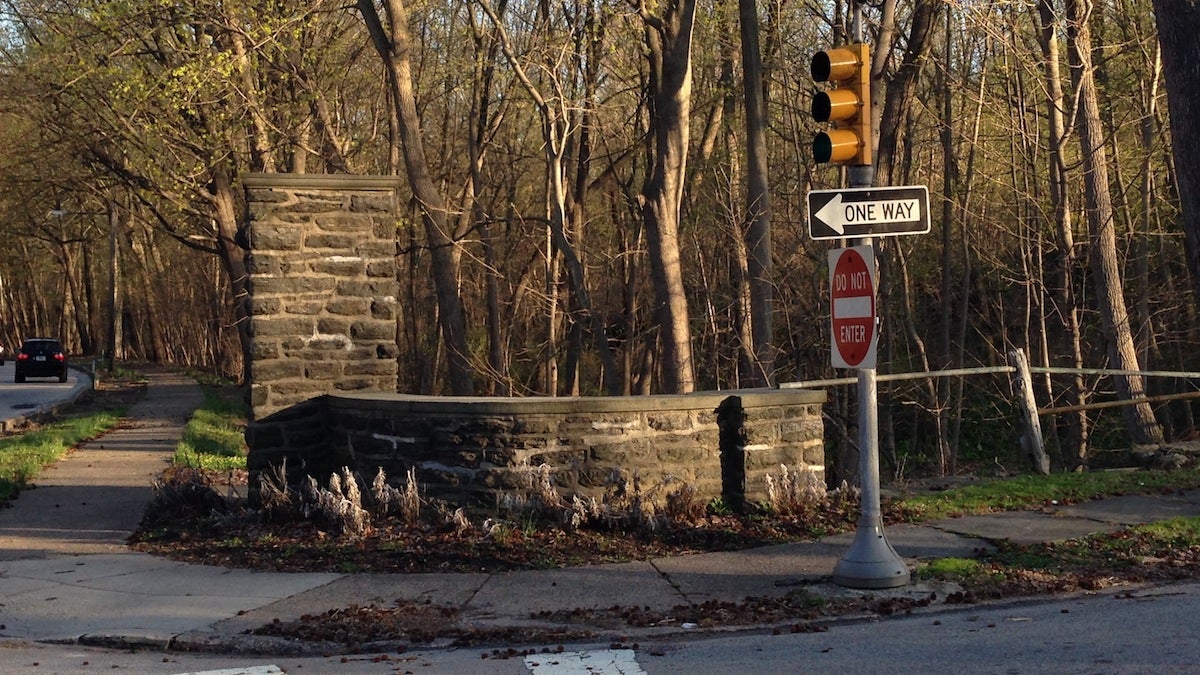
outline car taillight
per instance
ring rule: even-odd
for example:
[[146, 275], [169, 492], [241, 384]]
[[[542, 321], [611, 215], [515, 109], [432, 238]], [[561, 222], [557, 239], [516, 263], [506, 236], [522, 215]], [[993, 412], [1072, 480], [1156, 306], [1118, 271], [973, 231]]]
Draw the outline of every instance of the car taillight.
[[64, 362], [65, 360], [65, 356], [64, 354], [60, 352], [61, 353], [56, 353], [55, 352], [54, 357], [57, 361]]
[[28, 354], [23, 353], [19, 353], [17, 356], [17, 360], [20, 361], [28, 360], [29, 356]]

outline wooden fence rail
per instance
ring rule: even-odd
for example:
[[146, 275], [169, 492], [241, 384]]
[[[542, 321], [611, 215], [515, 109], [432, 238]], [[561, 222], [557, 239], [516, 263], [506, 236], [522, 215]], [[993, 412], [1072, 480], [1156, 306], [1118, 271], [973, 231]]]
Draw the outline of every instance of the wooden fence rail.
[[[876, 378], [878, 382], [885, 382], [992, 374], [1009, 374], [1014, 392], [1018, 396], [1022, 414], [1022, 446], [1030, 457], [1035, 469], [1044, 474], [1049, 474], [1049, 459], [1046, 455], [1039, 416], [1117, 407], [1142, 403], [1200, 398], [1200, 391], [1196, 391], [1069, 406], [1037, 408], [1031, 374], [1057, 374], [1109, 376], [1114, 375], [1139, 375], [1145, 377], [1162, 377], [1194, 380], [1200, 378], [1200, 372], [1102, 369], [1030, 366], [1023, 350], [1017, 349], [1009, 353], [1009, 365], [951, 369], [937, 371], [879, 374]], [[857, 377], [845, 377], [781, 383], [779, 388], [821, 388], [854, 384], [858, 381]]]

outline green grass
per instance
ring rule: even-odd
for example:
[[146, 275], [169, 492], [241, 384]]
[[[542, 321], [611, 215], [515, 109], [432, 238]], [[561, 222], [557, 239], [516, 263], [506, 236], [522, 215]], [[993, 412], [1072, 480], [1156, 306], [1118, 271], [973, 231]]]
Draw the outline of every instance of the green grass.
[[184, 430], [182, 439], [176, 451], [173, 461], [175, 465], [213, 470], [245, 469], [248, 450], [243, 436], [247, 417], [245, 403], [225, 390], [206, 387], [204, 404], [194, 412]]
[[45, 467], [55, 461], [76, 445], [99, 436], [116, 425], [124, 414], [124, 410], [114, 410], [66, 419], [37, 430], [6, 438], [0, 439], [0, 501], [12, 499], [34, 477]]
[[953, 557], [932, 560], [916, 569], [916, 577], [924, 579], [937, 579], [955, 581], [963, 581], [973, 579], [987, 574], [984, 564], [978, 560]]
[[1129, 494], [1147, 494], [1168, 490], [1200, 488], [1200, 469], [1182, 471], [1121, 471], [1022, 476], [1010, 479], [990, 481], [932, 494], [909, 496], [894, 500], [893, 505], [905, 520], [917, 521], [1009, 510], [1034, 508], [1053, 503], [1073, 503], [1102, 497]]
[[981, 554], [975, 559], [951, 558], [932, 560], [918, 567], [915, 574], [919, 578], [979, 584], [1015, 576], [1020, 570], [1041, 572], [1052, 575], [1089, 574], [1094, 576], [1121, 575], [1146, 564], [1158, 564], [1178, 570], [1194, 566], [1195, 552], [1200, 549], [1200, 517], [1182, 517], [1069, 540], [1029, 545], [1018, 545], [1002, 542], [995, 551]]

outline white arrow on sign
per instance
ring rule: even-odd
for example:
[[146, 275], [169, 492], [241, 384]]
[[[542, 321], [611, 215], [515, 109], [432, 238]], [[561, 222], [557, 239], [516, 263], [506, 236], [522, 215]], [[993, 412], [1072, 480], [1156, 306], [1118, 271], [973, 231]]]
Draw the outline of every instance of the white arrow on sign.
[[815, 213], [815, 217], [839, 234], [844, 234], [846, 225], [864, 225], [918, 221], [922, 220], [921, 203], [919, 199], [909, 199], [843, 202], [842, 193], [838, 193], [831, 200]]

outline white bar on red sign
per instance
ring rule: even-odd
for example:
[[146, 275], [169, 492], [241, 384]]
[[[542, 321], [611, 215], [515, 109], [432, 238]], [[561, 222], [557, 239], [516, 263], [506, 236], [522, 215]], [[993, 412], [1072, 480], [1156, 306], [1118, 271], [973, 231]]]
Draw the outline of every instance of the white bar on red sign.
[[873, 316], [872, 309], [872, 298], [868, 296], [860, 296], [856, 297], [835, 298], [832, 314], [837, 320], [856, 318], [868, 318]]

